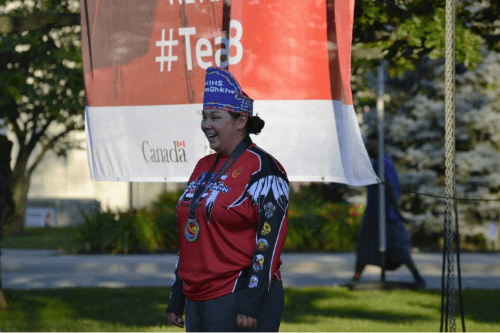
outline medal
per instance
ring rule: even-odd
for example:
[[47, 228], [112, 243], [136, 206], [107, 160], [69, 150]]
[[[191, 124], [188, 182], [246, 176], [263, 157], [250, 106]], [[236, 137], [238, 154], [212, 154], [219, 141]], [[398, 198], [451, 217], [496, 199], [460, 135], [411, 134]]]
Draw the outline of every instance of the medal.
[[247, 148], [253, 144], [249, 136], [247, 136], [241, 141], [221, 167], [217, 174], [213, 175], [211, 174], [219, 158], [218, 154], [210, 169], [201, 180], [198, 187], [192, 196], [189, 211], [188, 219], [184, 229], [185, 238], [190, 242], [196, 241], [199, 236], [200, 231], [198, 221], [197, 223], [195, 213], [199, 200], [201, 202], [202, 196], [206, 189], [210, 189], [212, 184], [216, 184], [219, 180], [236, 161]]
[[185, 237], [189, 242], [193, 242], [196, 241], [199, 235], [199, 225], [196, 220], [197, 219], [193, 219], [189, 218], [187, 222], [184, 229]]

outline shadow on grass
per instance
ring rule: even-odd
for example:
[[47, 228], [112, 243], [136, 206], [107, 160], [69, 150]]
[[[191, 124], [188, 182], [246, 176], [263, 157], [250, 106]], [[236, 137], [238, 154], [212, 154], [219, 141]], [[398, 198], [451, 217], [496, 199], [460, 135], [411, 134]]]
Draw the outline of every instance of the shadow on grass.
[[70, 331], [78, 331], [78, 320], [84, 322], [95, 321], [91, 330], [106, 330], [106, 324], [117, 325], [126, 329], [166, 325], [168, 322], [165, 311], [169, 296], [170, 288], [134, 288], [118, 289], [96, 288], [77, 288], [42, 290], [32, 290], [28, 292], [20, 290], [5, 290], [8, 301], [14, 303], [15, 309], [7, 311], [6, 315], [16, 319], [18, 326], [13, 329], [24, 331], [65, 330]]
[[[17, 304], [13, 306], [12, 298], [8, 292], [9, 296], [6, 296], [8, 305], [7, 309], [0, 310], [0, 329], [6, 331], [41, 331], [40, 322], [41, 322], [40, 318], [39, 309], [43, 308], [44, 304], [36, 299], [31, 297], [28, 302], [22, 302], [22, 305]], [[9, 320], [4, 320], [4, 316]], [[22, 310], [18, 308], [22, 306]]]
[[[466, 289], [462, 291], [463, 297], [463, 304], [466, 328], [467, 328], [467, 321], [470, 320], [487, 324], [500, 324], [500, 310], [498, 306], [500, 303], [500, 290], [494, 289], [484, 290], [486, 289]], [[426, 308], [437, 311], [440, 315], [441, 311], [441, 290], [424, 290], [419, 292], [439, 297], [439, 302], [434, 302], [414, 301], [408, 302], [408, 304], [417, 307]], [[457, 327], [459, 326], [458, 321], [461, 315], [460, 313], [459, 296], [458, 290], [455, 290], [456, 309]]]
[[[140, 288], [110, 289], [106, 288], [80, 288], [37, 290], [4, 290], [7, 301], [13, 304], [13, 308], [5, 311], [0, 311], [0, 328], [4, 331], [98, 331], [150, 330], [153, 326], [160, 330], [171, 330], [165, 312], [171, 288], [146, 287]], [[396, 324], [414, 324], [426, 321], [439, 321], [440, 311], [440, 290], [430, 290], [395, 292], [370, 292], [350, 291], [346, 288], [332, 288], [311, 287], [307, 288], [285, 288], [285, 305], [282, 322], [291, 324], [302, 323], [312, 323], [327, 318], [342, 318]], [[464, 290], [464, 300], [466, 322], [472, 320], [479, 323], [498, 325], [500, 297], [500, 290]], [[457, 304], [457, 327], [460, 325], [458, 321], [459, 309]], [[412, 293], [410, 298], [407, 293]]]
[[412, 313], [403, 313], [387, 309], [375, 309], [371, 306], [363, 303], [363, 294], [368, 292], [351, 292], [346, 288], [332, 288], [326, 291], [323, 289], [310, 288], [301, 288], [303, 289], [288, 288], [285, 293], [285, 306], [282, 321], [290, 323], [313, 323], [318, 320], [314, 318], [326, 317], [335, 318], [366, 319], [394, 323], [405, 323], [414, 321], [427, 320], [431, 319], [431, 317], [424, 315]]

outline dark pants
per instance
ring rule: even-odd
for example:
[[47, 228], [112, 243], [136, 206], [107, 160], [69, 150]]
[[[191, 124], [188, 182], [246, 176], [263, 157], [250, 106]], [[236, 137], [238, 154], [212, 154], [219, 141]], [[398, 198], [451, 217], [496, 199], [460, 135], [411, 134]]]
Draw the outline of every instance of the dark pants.
[[[186, 332], [231, 332], [248, 331], [237, 326], [238, 305], [242, 297], [244, 289], [215, 299], [203, 301], [191, 301], [186, 298], [185, 312], [186, 328]], [[257, 320], [257, 326], [254, 332], [278, 332], [284, 305], [284, 293], [282, 281], [273, 280], [268, 294], [262, 304]]]
[[[419, 273], [417, 268], [412, 259], [408, 258], [404, 263], [408, 268], [411, 272], [416, 283], [422, 282], [424, 280], [423, 279]], [[359, 279], [361, 274], [364, 269], [366, 265], [367, 264], [356, 262], [355, 271], [355, 279]]]

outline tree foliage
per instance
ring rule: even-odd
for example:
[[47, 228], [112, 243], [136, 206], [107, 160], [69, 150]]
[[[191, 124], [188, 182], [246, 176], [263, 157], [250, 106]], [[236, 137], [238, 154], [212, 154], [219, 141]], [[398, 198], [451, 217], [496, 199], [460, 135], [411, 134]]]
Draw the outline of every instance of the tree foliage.
[[[392, 75], [400, 76], [406, 70], [415, 70], [415, 65], [423, 56], [427, 55], [433, 60], [444, 56], [445, 44], [445, 8], [446, 0], [429, 1], [423, 0], [356, 0], [355, 5], [355, 13], [353, 37], [353, 49], [360, 47], [365, 49], [374, 48], [381, 50], [384, 58], [389, 61], [389, 70]], [[484, 44], [493, 50], [500, 51], [500, 23], [497, 19], [500, 15], [500, 6], [498, 2], [487, 0], [474, 1], [470, 0], [457, 1], [456, 24], [456, 55], [458, 63], [463, 63], [470, 69], [482, 59], [478, 50], [479, 44]], [[354, 59], [354, 67], [358, 67], [360, 60]]]
[[[444, 215], [444, 200], [432, 197], [413, 194], [408, 191], [444, 196], [445, 152], [444, 142], [445, 130], [444, 79], [444, 60], [426, 57], [417, 64], [416, 71], [405, 73], [402, 77], [389, 80], [386, 87], [391, 99], [387, 104], [386, 123], [386, 144], [387, 154], [395, 161], [403, 187], [402, 206], [403, 210], [412, 215], [415, 223], [428, 231], [441, 232]], [[456, 78], [456, 183], [456, 196], [462, 198], [496, 200], [500, 199], [500, 85], [497, 80], [500, 73], [500, 53], [481, 48], [482, 60], [474, 70], [468, 70], [463, 66], [458, 68]], [[460, 221], [470, 225], [499, 220], [500, 216], [498, 210], [500, 201], [460, 201], [458, 204]], [[364, 118], [364, 132], [368, 133], [376, 129], [376, 112], [367, 112]]]
[[[0, 117], [15, 136], [19, 149], [14, 161], [11, 186], [16, 204], [17, 221], [15, 231], [21, 231], [30, 177], [38, 164], [50, 150], [59, 155], [64, 155], [68, 149], [80, 146], [82, 143], [72, 141], [69, 135], [72, 131], [83, 129], [84, 94], [80, 44], [80, 29], [79, 25], [55, 28], [49, 24], [39, 29], [17, 33], [0, 34], [0, 91]], [[30, 14], [64, 13], [79, 12], [78, 1], [10, 1], [2, 0], [0, 4], [3, 13], [17, 17], [21, 17]]]
[[[445, 0], [430, 1], [381, 1], [361, 0], [356, 2], [353, 43], [353, 47], [371, 48], [375, 47], [381, 51], [388, 64], [387, 74], [391, 75], [385, 85], [386, 135], [387, 152], [395, 161], [403, 187], [402, 208], [424, 232], [441, 232], [444, 215], [444, 202], [440, 199], [408, 193], [412, 191], [444, 196], [444, 98]], [[456, 102], [457, 196], [468, 198], [498, 199], [500, 193], [498, 186], [498, 130], [500, 115], [498, 107], [498, 56], [500, 49], [500, 3], [486, 0], [475, 1], [457, 0], [456, 42], [456, 77], [457, 81]], [[363, 122], [362, 131], [367, 135], [377, 127], [375, 107], [378, 85], [374, 68], [379, 64], [378, 60], [353, 59], [353, 70], [352, 83], [355, 107]], [[459, 201], [460, 221], [472, 224], [498, 220], [498, 201], [469, 202]]]

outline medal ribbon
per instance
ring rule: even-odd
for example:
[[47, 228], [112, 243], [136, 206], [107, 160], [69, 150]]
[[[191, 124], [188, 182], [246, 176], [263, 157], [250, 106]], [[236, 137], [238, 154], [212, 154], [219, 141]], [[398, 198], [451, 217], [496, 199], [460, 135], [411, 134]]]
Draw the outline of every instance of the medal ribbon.
[[[202, 195], [207, 187], [208, 189], [212, 183], [216, 183], [222, 176], [236, 161], [240, 157], [243, 152], [247, 150], [252, 143], [251, 137], [246, 136], [237, 146], [233, 151], [228, 158], [221, 167], [211, 182], [210, 180], [210, 176], [219, 158], [219, 154], [217, 157], [195, 192], [192, 198], [189, 210], [189, 215], [188, 220], [192, 219], [196, 219], [195, 213], [197, 205], [200, 200]], [[205, 185], [203, 185], [208, 176], [209, 177]]]

